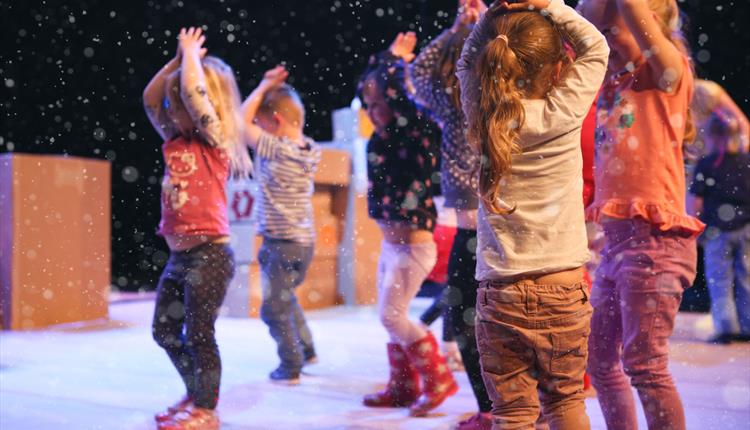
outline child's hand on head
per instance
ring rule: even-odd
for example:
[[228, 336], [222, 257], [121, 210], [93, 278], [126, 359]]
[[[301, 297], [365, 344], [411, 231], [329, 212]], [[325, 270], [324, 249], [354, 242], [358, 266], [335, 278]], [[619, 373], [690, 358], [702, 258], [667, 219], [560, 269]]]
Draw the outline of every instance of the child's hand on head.
[[264, 73], [263, 79], [260, 85], [267, 89], [269, 89], [283, 84], [286, 79], [289, 75], [289, 73], [282, 64], [274, 68], [269, 70]]
[[190, 53], [195, 52], [202, 58], [206, 55], [206, 49], [202, 47], [205, 42], [205, 38], [200, 27], [190, 27], [189, 29], [181, 28], [178, 38], [178, 43], [180, 54], [183, 55]]
[[399, 33], [390, 46], [389, 51], [395, 56], [401, 58], [407, 63], [412, 61], [415, 57], [414, 51], [417, 41], [416, 34], [413, 32], [408, 32], [406, 33]]
[[551, 0], [524, 0], [520, 1], [514, 0], [503, 0], [498, 5], [500, 9], [508, 12], [527, 11], [540, 10], [545, 9], [550, 5]]

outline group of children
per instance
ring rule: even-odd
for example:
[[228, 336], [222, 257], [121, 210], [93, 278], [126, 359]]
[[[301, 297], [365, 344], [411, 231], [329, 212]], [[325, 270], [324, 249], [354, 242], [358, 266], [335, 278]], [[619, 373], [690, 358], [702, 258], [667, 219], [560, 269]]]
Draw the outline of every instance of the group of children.
[[[424, 416], [459, 389], [433, 336], [425, 326], [408, 319], [409, 305], [435, 264], [436, 196], [442, 194], [457, 216], [457, 233], [449, 256], [448, 285], [455, 298], [447, 303], [451, 324], [480, 411], [457, 425], [457, 429], [528, 429], [541, 418], [553, 429], [589, 429], [583, 395], [584, 371], [589, 371], [609, 429], [637, 429], [636, 411], [630, 386], [636, 387], [651, 429], [685, 429], [684, 411], [668, 369], [668, 344], [683, 291], [695, 278], [696, 240], [705, 225], [686, 213], [683, 143], [690, 140], [693, 127], [688, 107], [694, 90], [692, 65], [681, 35], [676, 0], [586, 0], [575, 11], [559, 0], [497, 1], [488, 7], [479, 0], [461, 0], [455, 24], [415, 56], [416, 35], [400, 34], [386, 52], [372, 56], [356, 90], [376, 130], [367, 144], [368, 210], [383, 234], [377, 277], [378, 315], [389, 337], [386, 349], [391, 373], [384, 390], [364, 396], [363, 404], [373, 407], [408, 407], [411, 416]], [[180, 31], [177, 55], [151, 80], [143, 95], [147, 114], [162, 138], [165, 163], [160, 230], [172, 252], [159, 282], [153, 326], [154, 339], [167, 353], [185, 382], [186, 397], [155, 417], [160, 429], [216, 429], [221, 364], [213, 327], [234, 268], [223, 185], [229, 176], [252, 174], [259, 184], [259, 230], [264, 240], [259, 252], [263, 292], [261, 315], [277, 345], [281, 365], [269, 375], [273, 381], [296, 385], [303, 365], [317, 360], [311, 334], [293, 290], [302, 282], [313, 255], [314, 233], [311, 202], [314, 176], [321, 148], [303, 134], [305, 111], [299, 95], [284, 82], [288, 74], [282, 67], [273, 68], [242, 105], [232, 70], [218, 58], [207, 56], [200, 28]], [[593, 203], [583, 212], [581, 128], [596, 98], [596, 147]], [[694, 192], [703, 197], [716, 182], [731, 191], [741, 186], [713, 172], [729, 162], [749, 167], [729, 149], [699, 164]], [[584, 268], [589, 258], [585, 220], [601, 223], [606, 240], [592, 292]], [[743, 224], [741, 233], [720, 234], [722, 247], [747, 233], [747, 201], [733, 209], [731, 230]], [[722, 202], [706, 196], [703, 207], [721, 222], [729, 222]], [[729, 136], [732, 127], [720, 118], [711, 123], [711, 134]], [[747, 314], [739, 322], [747, 330]], [[254, 152], [254, 170], [247, 149]]]

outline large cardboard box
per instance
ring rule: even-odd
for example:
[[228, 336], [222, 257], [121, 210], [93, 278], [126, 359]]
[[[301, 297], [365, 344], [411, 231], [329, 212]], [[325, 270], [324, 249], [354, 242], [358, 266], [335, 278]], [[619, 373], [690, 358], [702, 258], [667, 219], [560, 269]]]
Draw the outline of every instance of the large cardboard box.
[[111, 200], [110, 196], [111, 168], [109, 162], [74, 157], [16, 154], [2, 154], [0, 158], [0, 310], [3, 329], [20, 330], [40, 328], [51, 325], [100, 319], [108, 317], [108, 299], [111, 261], [110, 240]]

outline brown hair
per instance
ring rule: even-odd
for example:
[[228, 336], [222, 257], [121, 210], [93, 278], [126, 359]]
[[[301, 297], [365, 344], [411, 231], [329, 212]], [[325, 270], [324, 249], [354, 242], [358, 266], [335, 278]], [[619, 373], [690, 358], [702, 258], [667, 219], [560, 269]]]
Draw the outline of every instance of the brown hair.
[[[679, 51], [689, 59], [691, 58], [687, 43], [681, 28], [682, 22], [682, 18], [676, 0], [648, 0], [648, 7], [653, 11], [657, 18], [658, 23], [662, 32]], [[685, 129], [684, 142], [692, 142], [696, 135], [696, 130], [690, 109], [688, 109], [685, 125]], [[682, 72], [694, 75], [693, 65], [691, 60], [689, 69]]]
[[269, 90], [265, 93], [258, 110], [258, 114], [272, 116], [277, 113], [290, 122], [303, 126], [305, 121], [305, 113], [304, 106], [299, 95], [294, 88], [287, 84], [283, 84]]
[[519, 131], [525, 120], [525, 113], [521, 99], [544, 94], [549, 90], [551, 66], [565, 59], [566, 53], [562, 38], [552, 23], [538, 12], [503, 13], [499, 8], [494, 7], [487, 12], [492, 37], [481, 50], [476, 63], [474, 73], [480, 84], [479, 99], [469, 107], [467, 114], [469, 140], [481, 153], [479, 192], [486, 209], [495, 214], [510, 214], [515, 208], [509, 209], [498, 202], [502, 176], [511, 169], [511, 155], [520, 151], [517, 142]]

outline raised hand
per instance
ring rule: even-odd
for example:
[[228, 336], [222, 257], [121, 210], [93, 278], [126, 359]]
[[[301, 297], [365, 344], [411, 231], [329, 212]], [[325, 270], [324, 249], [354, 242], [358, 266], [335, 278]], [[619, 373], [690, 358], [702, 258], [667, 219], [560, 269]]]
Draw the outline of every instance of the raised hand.
[[409, 32], [405, 33], [399, 33], [390, 46], [389, 51], [395, 56], [401, 58], [407, 63], [412, 61], [415, 57], [414, 50], [416, 46], [417, 42], [416, 34], [413, 32]]
[[289, 73], [282, 64], [274, 68], [269, 70], [264, 73], [263, 79], [260, 85], [261, 86], [266, 89], [272, 88], [282, 84], [286, 79], [289, 75]]
[[459, 3], [458, 11], [455, 19], [451, 29], [454, 33], [462, 27], [470, 25], [475, 23], [478, 21], [480, 14], [478, 7], [473, 6], [471, 1], [461, 0]]
[[187, 29], [183, 28], [180, 31], [178, 38], [178, 44], [181, 55], [184, 55], [195, 52], [201, 57], [205, 56], [206, 51], [203, 45], [205, 42], [205, 35], [203, 35], [202, 29], [198, 27], [191, 27]]

